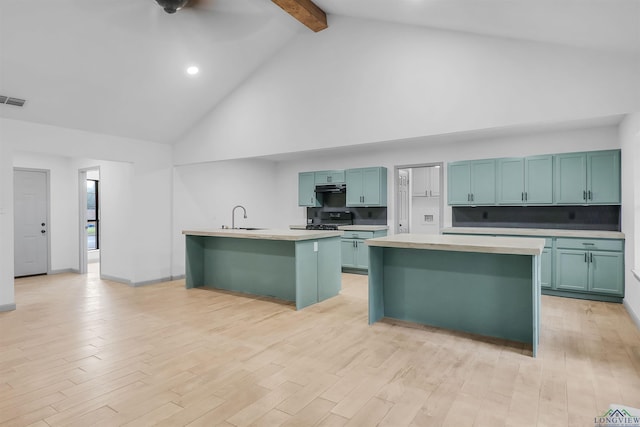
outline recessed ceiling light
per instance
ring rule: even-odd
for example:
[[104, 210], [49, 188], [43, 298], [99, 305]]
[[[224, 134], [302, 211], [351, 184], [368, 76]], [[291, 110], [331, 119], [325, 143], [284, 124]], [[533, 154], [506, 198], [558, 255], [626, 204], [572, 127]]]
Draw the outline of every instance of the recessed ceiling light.
[[189, 66], [186, 71], [188, 75], [195, 75], [199, 73], [199, 68], [196, 66]]

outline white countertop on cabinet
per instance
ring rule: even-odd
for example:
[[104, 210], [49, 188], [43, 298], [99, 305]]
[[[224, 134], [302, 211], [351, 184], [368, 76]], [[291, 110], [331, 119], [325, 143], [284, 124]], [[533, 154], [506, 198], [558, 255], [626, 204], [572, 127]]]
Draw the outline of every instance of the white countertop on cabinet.
[[215, 229], [211, 230], [183, 230], [181, 234], [196, 236], [227, 237], [251, 239], [278, 240], [295, 241], [321, 239], [323, 238], [338, 237], [343, 235], [343, 231], [309, 230], [289, 230], [267, 229], [253, 230], [231, 229]]
[[611, 231], [585, 230], [551, 229], [515, 228], [461, 227], [450, 227], [442, 230], [442, 233], [451, 234], [489, 234], [510, 235], [525, 236], [548, 237], [562, 237], [585, 238], [597, 238], [620, 239], [624, 239], [625, 235], [621, 232]]
[[366, 240], [367, 245], [397, 248], [438, 250], [444, 251], [475, 252], [499, 254], [532, 255], [541, 255], [546, 240], [538, 238], [471, 236], [415, 234], [398, 234], [390, 236], [371, 239]]

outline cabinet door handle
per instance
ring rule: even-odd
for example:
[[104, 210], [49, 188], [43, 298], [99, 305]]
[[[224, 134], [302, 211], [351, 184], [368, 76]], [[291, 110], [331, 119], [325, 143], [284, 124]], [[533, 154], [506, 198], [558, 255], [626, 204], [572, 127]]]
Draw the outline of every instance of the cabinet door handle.
[[588, 260], [587, 256], [588, 256], [586, 252], [584, 254], [584, 262], [588, 262]]
[[586, 200], [587, 200], [587, 192], [585, 191], [583, 191], [583, 199]]
[[474, 195], [472, 192], [471, 196], [471, 200], [473, 203], [474, 199]]
[[592, 195], [592, 191], [590, 190], [588, 190], [588, 198], [589, 200], [593, 200]]
[[524, 197], [525, 201], [528, 201], [528, 193], [526, 192], [524, 192]]
[[594, 254], [590, 253], [590, 262], [593, 263], [593, 255]]
[[470, 201], [470, 193], [468, 193], [467, 201]]
[[521, 200], [524, 201], [525, 200], [524, 193], [523, 191], [521, 194]]

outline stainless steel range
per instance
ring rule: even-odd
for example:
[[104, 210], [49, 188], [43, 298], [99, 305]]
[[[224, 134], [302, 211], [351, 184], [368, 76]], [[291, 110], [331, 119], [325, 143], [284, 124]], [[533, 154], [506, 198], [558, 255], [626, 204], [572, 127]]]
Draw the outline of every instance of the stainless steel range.
[[313, 230], [337, 230], [339, 226], [348, 225], [353, 225], [353, 216], [352, 212], [348, 211], [339, 211], [337, 212], [322, 212], [320, 216], [320, 222], [306, 225], [306, 229]]

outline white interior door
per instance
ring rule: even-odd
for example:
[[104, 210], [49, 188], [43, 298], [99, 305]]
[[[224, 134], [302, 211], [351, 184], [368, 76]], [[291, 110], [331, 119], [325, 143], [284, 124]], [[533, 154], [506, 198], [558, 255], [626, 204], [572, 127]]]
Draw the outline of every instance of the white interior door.
[[409, 233], [410, 229], [409, 225], [410, 219], [410, 201], [409, 178], [409, 171], [404, 169], [398, 169], [398, 222], [397, 233]]
[[48, 221], [48, 177], [46, 171], [21, 170], [14, 170], [14, 265], [16, 277], [40, 274], [46, 274], [48, 270], [48, 232], [49, 228]]

